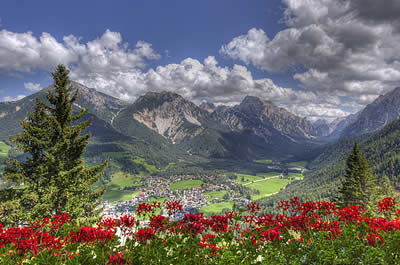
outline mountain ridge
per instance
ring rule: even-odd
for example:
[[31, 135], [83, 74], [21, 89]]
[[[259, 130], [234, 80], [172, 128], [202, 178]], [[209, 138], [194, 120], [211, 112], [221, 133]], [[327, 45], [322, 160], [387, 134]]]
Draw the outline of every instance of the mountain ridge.
[[344, 129], [341, 134], [341, 137], [350, 136], [355, 136], [365, 134], [372, 133], [382, 128], [387, 125], [394, 120], [400, 118], [400, 87], [398, 87], [385, 94], [380, 96], [371, 103], [367, 105], [364, 109], [360, 111], [355, 120]]

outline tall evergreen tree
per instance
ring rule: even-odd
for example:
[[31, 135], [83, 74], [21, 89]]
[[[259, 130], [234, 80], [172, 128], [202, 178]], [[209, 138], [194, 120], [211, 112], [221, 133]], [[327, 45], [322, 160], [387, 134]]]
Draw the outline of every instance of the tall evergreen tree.
[[50, 105], [46, 104], [37, 98], [34, 112], [24, 121], [19, 121], [24, 131], [10, 140], [16, 142], [18, 148], [29, 156], [23, 161], [15, 160], [11, 161], [5, 171], [5, 178], [16, 185], [0, 192], [0, 217], [3, 223], [14, 224], [51, 216], [61, 212], [68, 212], [73, 220], [85, 219], [87, 221], [93, 221], [98, 218], [101, 209], [96, 209], [99, 203], [97, 199], [104, 191], [104, 187], [93, 191], [92, 186], [99, 178], [107, 165], [107, 161], [91, 168], [85, 167], [82, 157], [84, 153], [90, 137], [89, 133], [83, 134], [90, 124], [93, 117], [80, 122], [87, 114], [88, 110], [81, 109], [79, 113], [73, 114], [72, 106], [78, 95], [78, 91], [73, 92], [68, 76], [69, 72], [64, 65], [58, 65], [52, 74], [54, 81], [54, 93], [50, 90], [47, 96]]
[[364, 206], [368, 209], [372, 209], [376, 200], [377, 192], [377, 187], [376, 178], [373, 174], [371, 168], [370, 168], [366, 159], [361, 153], [358, 147], [357, 143], [355, 143], [352, 152], [349, 156], [347, 160], [346, 167], [347, 165], [346, 171], [343, 182], [338, 195], [337, 202], [339, 206], [344, 207], [349, 205], [353, 205]]

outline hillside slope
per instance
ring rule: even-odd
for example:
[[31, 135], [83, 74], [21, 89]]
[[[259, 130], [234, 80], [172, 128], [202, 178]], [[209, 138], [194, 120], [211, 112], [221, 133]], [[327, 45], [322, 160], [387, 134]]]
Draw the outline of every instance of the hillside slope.
[[[359, 145], [361, 152], [367, 159], [372, 169], [379, 179], [383, 174], [387, 175], [393, 184], [397, 186], [400, 181], [400, 120], [396, 120], [371, 136], [363, 140], [362, 138], [351, 138], [345, 139], [329, 147], [323, 155], [327, 157], [323, 159], [319, 158], [311, 164], [316, 170], [310, 173], [306, 174], [304, 180], [300, 182], [294, 182], [277, 194], [261, 200], [262, 204], [267, 208], [272, 209], [274, 202], [296, 196], [304, 200], [321, 200], [333, 198], [341, 184], [341, 178], [344, 174], [345, 166], [345, 162], [354, 143], [354, 140], [360, 140]], [[331, 155], [327, 155], [330, 151]]]

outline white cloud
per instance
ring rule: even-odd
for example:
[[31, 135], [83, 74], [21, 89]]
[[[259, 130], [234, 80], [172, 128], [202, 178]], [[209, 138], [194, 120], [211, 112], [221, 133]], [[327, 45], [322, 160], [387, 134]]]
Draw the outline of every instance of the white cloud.
[[29, 72], [37, 70], [52, 70], [54, 66], [61, 63], [73, 67], [78, 71], [88, 71], [88, 68], [97, 73], [103, 73], [107, 71], [121, 71], [130, 67], [141, 67], [145, 66], [145, 61], [149, 59], [158, 59], [159, 55], [154, 52], [150, 44], [142, 41], [138, 41], [134, 49], [129, 49], [128, 45], [122, 42], [122, 36], [117, 32], [112, 32], [108, 30], [99, 38], [91, 41], [85, 44], [81, 44], [79, 38], [72, 35], [67, 36], [63, 38], [63, 42], [59, 42], [52, 36], [48, 33], [42, 33], [39, 39], [33, 36], [32, 32], [22, 33], [14, 33], [4, 29], [0, 31], [0, 72]]
[[41, 85], [38, 83], [26, 82], [28, 83], [24, 83], [25, 90], [26, 89], [30, 91], [34, 91], [35, 92], [41, 90]]
[[16, 95], [15, 97], [9, 96], [7, 96], [3, 97], [3, 101], [17, 101], [25, 97], [27, 95]]
[[[158, 60], [161, 56], [153, 50], [151, 44], [139, 40], [133, 48], [123, 41], [120, 33], [107, 30], [103, 35], [96, 39], [83, 43], [81, 39], [73, 35], [65, 36], [61, 43], [48, 33], [43, 33], [38, 39], [31, 33], [14, 33], [3, 29], [0, 33], [0, 73], [30, 72], [40, 70], [52, 70], [57, 63], [67, 64], [71, 71], [71, 79], [110, 95], [129, 101], [133, 101], [148, 91], [173, 91], [197, 103], [207, 99], [217, 104], [237, 104], [247, 95], [257, 96], [263, 99], [270, 100], [276, 104], [303, 116], [330, 118], [347, 114], [349, 110], [343, 110], [338, 107], [339, 104], [343, 105], [342, 97], [347, 96], [349, 91], [355, 91], [359, 83], [349, 80], [338, 92], [332, 94], [329, 85], [334, 83], [332, 75], [321, 66], [295, 76], [304, 86], [312, 89], [297, 90], [281, 87], [268, 78], [254, 79], [250, 71], [244, 65], [235, 65], [231, 68], [220, 66], [215, 57], [209, 56], [204, 61], [188, 58], [177, 64], [170, 64], [145, 71], [144, 68], [149, 60]], [[330, 44], [328, 34], [314, 25], [305, 30], [291, 29], [270, 41], [262, 30], [250, 30], [246, 36], [242, 36], [225, 47], [225, 53], [235, 52], [237, 57], [248, 64], [253, 64], [263, 69], [278, 70], [296, 65], [299, 58], [320, 65], [327, 65], [336, 61], [319, 62], [309, 54], [330, 57], [335, 53], [335, 41]], [[396, 80], [398, 73], [392, 69], [377, 70], [364, 64], [365, 60], [360, 58], [358, 63], [369, 73], [392, 80]], [[357, 104], [347, 105], [347, 109], [359, 108], [363, 104], [385, 89], [383, 86], [363, 97], [357, 97]], [[314, 46], [293, 48], [288, 42], [297, 38], [314, 39]], [[265, 43], [279, 46], [281, 50], [274, 53], [263, 48]], [[25, 83], [25, 88], [32, 91], [40, 89], [40, 84]], [[274, 63], [264, 60], [267, 55], [275, 59]], [[373, 82], [365, 76], [363, 82]], [[295, 59], [285, 53], [296, 54]], [[292, 19], [292, 23], [300, 23]], [[327, 86], [321, 86], [325, 81]], [[348, 65], [349, 69], [355, 65]]]
[[229, 57], [257, 67], [267, 72], [280, 72], [289, 70], [295, 70], [294, 79], [299, 81], [301, 86], [307, 91], [313, 91], [321, 98], [334, 95], [341, 97], [341, 101], [337, 103], [336, 108], [341, 111], [342, 107], [338, 104], [352, 100], [357, 103], [353, 105], [352, 112], [358, 111], [360, 107], [364, 106], [381, 94], [385, 93], [400, 85], [400, 55], [398, 45], [400, 41], [400, 5], [398, 0], [388, 0], [384, 5], [373, 0], [346, 0], [342, 1], [320, 0], [282, 0], [287, 7], [284, 12], [287, 28], [277, 33], [272, 39], [261, 29], [252, 28], [245, 34], [237, 37], [227, 44], [221, 47], [220, 53]]
[[299, 104], [303, 104], [316, 100], [316, 95], [312, 92], [297, 91], [289, 88], [278, 87], [271, 79], [255, 79], [245, 66], [235, 65], [231, 68], [218, 66], [218, 63], [214, 57], [208, 56], [203, 62], [190, 58], [184, 60], [178, 64], [171, 64], [164, 66], [160, 66], [155, 69], [151, 69], [147, 72], [142, 72], [138, 70], [132, 69], [123, 73], [117, 72], [109, 72], [107, 76], [95, 74], [78, 78], [77, 81], [91, 87], [95, 87], [99, 90], [129, 101], [133, 101], [139, 96], [148, 91], [169, 91], [177, 93], [188, 99], [193, 101], [198, 104], [205, 100], [210, 100], [217, 104], [237, 104], [247, 95], [251, 95], [270, 100], [279, 105], [287, 108]]

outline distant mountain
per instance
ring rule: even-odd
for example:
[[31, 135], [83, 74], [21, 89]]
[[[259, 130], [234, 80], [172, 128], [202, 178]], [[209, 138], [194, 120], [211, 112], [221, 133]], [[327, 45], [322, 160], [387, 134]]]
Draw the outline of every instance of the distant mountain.
[[329, 138], [334, 139], [339, 139], [341, 136], [344, 130], [350, 125], [356, 121], [360, 113], [360, 112], [357, 113], [348, 115], [348, 116], [338, 118], [331, 122], [330, 127], [332, 128], [332, 132], [330, 133]]
[[[86, 156], [104, 158], [114, 157], [114, 162], [118, 164], [124, 163], [125, 164], [130, 163], [133, 168], [135, 164], [130, 160], [135, 156], [140, 156], [150, 160], [160, 166], [167, 164], [177, 159], [177, 154], [168, 149], [164, 149], [157, 144], [146, 142], [145, 140], [152, 131], [146, 127], [138, 135], [127, 134], [119, 130], [114, 124], [116, 118], [121, 111], [130, 106], [130, 104], [113, 97], [84, 86], [75, 82], [71, 82], [73, 88], [78, 90], [78, 97], [73, 106], [74, 111], [78, 111], [82, 108], [90, 109], [87, 118], [93, 115], [93, 119], [91, 126], [86, 130], [91, 132], [92, 135]], [[0, 140], [8, 142], [10, 136], [14, 136], [22, 130], [18, 121], [26, 118], [28, 114], [34, 110], [36, 96], [37, 97], [47, 103], [46, 95], [54, 86], [49, 86], [36, 93], [17, 101], [5, 102], [0, 102]], [[122, 158], [122, 153], [129, 153], [129, 156]], [[155, 133], [156, 137], [162, 137]]]
[[250, 96], [246, 96], [240, 104], [231, 108], [227, 107], [221, 108], [217, 108], [213, 115], [214, 118], [223, 124], [234, 130], [241, 130], [246, 129], [252, 131], [254, 134], [264, 138], [267, 143], [271, 142], [271, 137], [275, 134], [279, 134], [284, 137], [289, 141], [296, 142], [302, 141], [314, 138], [313, 133], [313, 127], [311, 123], [304, 118], [299, 117], [282, 108], [278, 107], [269, 101], [264, 101], [256, 97]]
[[201, 108], [211, 113], [211, 112], [215, 111], [217, 107], [212, 103], [208, 102], [203, 102], [198, 106]]
[[317, 136], [321, 136], [324, 137], [328, 136], [332, 133], [332, 129], [331, 124], [327, 121], [323, 119], [319, 119], [312, 124], [313, 126], [313, 134]]
[[[72, 87], [78, 90], [79, 95], [73, 106], [76, 111], [82, 108], [88, 108], [90, 113], [100, 119], [109, 123], [110, 123], [120, 110], [127, 106], [128, 103], [95, 90], [96, 89], [89, 88], [75, 82], [71, 82]], [[1, 126], [0, 131], [0, 140], [8, 140], [9, 135], [14, 135], [21, 131], [21, 128], [18, 122], [20, 120], [24, 120], [29, 113], [33, 111], [35, 104], [35, 98], [37, 97], [43, 101], [47, 102], [46, 96], [49, 90], [53, 89], [52, 85], [41, 90], [18, 101], [4, 102], [0, 102], [0, 122]]]
[[[210, 103], [204, 103], [199, 106], [177, 94], [169, 92], [149, 92], [139, 98], [133, 103], [128, 103], [86, 87], [73, 81], [71, 85], [78, 90], [79, 96], [73, 107], [77, 111], [82, 108], [89, 108], [89, 114], [95, 117], [89, 130], [93, 136], [89, 150], [91, 156], [106, 157], [122, 157], [114, 151], [121, 153], [129, 153], [121, 163], [126, 165], [132, 162], [129, 157], [136, 156], [144, 157], [161, 166], [177, 160], [188, 161], [199, 161], [205, 158], [215, 158], [232, 159], [246, 161], [268, 157], [291, 157], [303, 154], [315, 148], [315, 138], [313, 125], [307, 120], [276, 106], [271, 101], [264, 101], [256, 97], [247, 96], [239, 105], [233, 107], [223, 106], [217, 107]], [[50, 86], [34, 94], [17, 101], [0, 103], [0, 140], [7, 141], [10, 135], [16, 135], [21, 129], [18, 121], [26, 118], [29, 112], [33, 111], [36, 96], [46, 102], [46, 94], [54, 87]]]
[[394, 120], [400, 118], [400, 86], [392, 91], [384, 95], [379, 96], [376, 100], [366, 106], [358, 115], [354, 121], [345, 128], [341, 134], [342, 137], [347, 136], [355, 136], [365, 134], [372, 133], [382, 128]]
[[209, 112], [197, 106], [193, 103], [174, 93], [168, 92], [154, 93], [156, 92], [149, 92], [138, 98], [135, 102], [122, 112], [129, 112], [132, 118], [141, 123], [162, 136], [172, 141], [172, 143], [178, 143], [188, 138], [192, 138], [202, 133], [207, 128], [218, 128], [219, 126], [211, 117]]
[[283, 109], [276, 106], [270, 102], [265, 102], [255, 97], [246, 97], [240, 105], [233, 107], [221, 106], [217, 107], [210, 103], [204, 103], [198, 106], [179, 95], [171, 92], [149, 92], [139, 98], [132, 104], [121, 110], [112, 125], [123, 134], [144, 139], [150, 143], [157, 144], [164, 149], [169, 148], [182, 151], [190, 155], [198, 155], [204, 157], [251, 160], [261, 157], [277, 156], [288, 153], [293, 154], [299, 153], [299, 146], [306, 145], [308, 149], [313, 147], [309, 141], [314, 138], [311, 134], [313, 125], [305, 119], [298, 117]]

